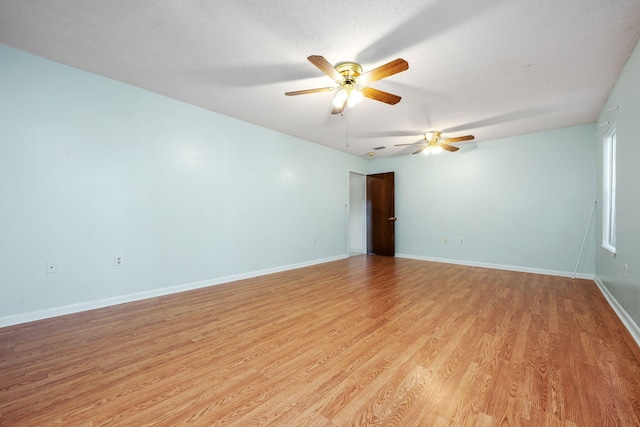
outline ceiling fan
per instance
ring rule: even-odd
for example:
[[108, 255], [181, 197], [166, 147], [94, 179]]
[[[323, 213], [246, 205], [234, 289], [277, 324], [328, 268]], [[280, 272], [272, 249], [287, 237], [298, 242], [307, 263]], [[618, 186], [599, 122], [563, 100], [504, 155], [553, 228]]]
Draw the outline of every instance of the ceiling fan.
[[438, 154], [444, 150], [452, 152], [458, 151], [460, 147], [456, 147], [448, 144], [473, 140], [475, 136], [469, 135], [453, 138], [441, 139], [441, 132], [437, 131], [431, 131], [423, 133], [423, 141], [407, 144], [397, 144], [394, 146], [410, 146], [415, 145], [420, 147], [411, 154], [418, 154], [422, 152], [426, 154]]
[[403, 59], [399, 58], [363, 74], [362, 66], [354, 62], [339, 62], [335, 67], [323, 57], [318, 55], [313, 55], [306, 58], [313, 64], [337, 83], [338, 87], [327, 87], [288, 92], [284, 95], [291, 96], [321, 92], [338, 90], [333, 102], [332, 114], [341, 114], [347, 106], [352, 107], [365, 97], [392, 105], [396, 104], [401, 100], [399, 96], [366, 86], [371, 83], [409, 69], [409, 64]]

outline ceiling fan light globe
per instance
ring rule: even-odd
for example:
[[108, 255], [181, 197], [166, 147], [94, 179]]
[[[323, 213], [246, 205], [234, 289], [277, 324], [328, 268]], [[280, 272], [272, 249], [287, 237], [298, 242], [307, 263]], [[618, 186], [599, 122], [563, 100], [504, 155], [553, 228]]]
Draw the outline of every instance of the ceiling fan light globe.
[[440, 153], [443, 151], [442, 147], [436, 145], [434, 146], [430, 146], [426, 148], [423, 152], [423, 154], [427, 156], [430, 155], [435, 155]]
[[348, 99], [348, 104], [350, 108], [354, 106], [362, 101], [364, 97], [362, 93], [358, 90], [357, 89], [353, 89], [349, 94]]
[[340, 89], [334, 98], [333, 103], [333, 105], [337, 108], [339, 108], [343, 106], [348, 97], [348, 93], [343, 89]]

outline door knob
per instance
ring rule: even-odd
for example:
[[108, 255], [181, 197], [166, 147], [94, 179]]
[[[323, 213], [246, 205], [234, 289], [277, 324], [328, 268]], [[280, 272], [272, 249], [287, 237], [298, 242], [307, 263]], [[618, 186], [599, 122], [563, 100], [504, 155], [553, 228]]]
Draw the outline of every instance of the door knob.
[[398, 219], [395, 217], [389, 217], [388, 220], [391, 221], [395, 221]]

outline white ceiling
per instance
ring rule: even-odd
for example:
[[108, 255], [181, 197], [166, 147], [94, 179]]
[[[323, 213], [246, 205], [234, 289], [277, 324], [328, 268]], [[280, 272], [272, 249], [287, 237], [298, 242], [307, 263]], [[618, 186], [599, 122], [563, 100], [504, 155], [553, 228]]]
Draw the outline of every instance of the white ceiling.
[[[375, 157], [411, 153], [412, 147], [402, 149], [393, 145], [418, 141], [425, 130], [441, 130], [447, 138], [473, 133], [480, 141], [594, 122], [640, 35], [640, 0], [355, 0], [347, 1], [171, 0], [0, 0], [0, 43], [252, 123], [364, 157], [375, 147], [386, 146]], [[368, 98], [342, 116], [330, 114], [333, 91], [286, 98], [285, 92], [333, 85], [332, 81], [306, 59], [310, 55], [322, 55], [332, 63], [355, 60], [367, 71], [399, 57], [408, 61], [410, 69], [370, 85], [403, 97], [395, 107]]]

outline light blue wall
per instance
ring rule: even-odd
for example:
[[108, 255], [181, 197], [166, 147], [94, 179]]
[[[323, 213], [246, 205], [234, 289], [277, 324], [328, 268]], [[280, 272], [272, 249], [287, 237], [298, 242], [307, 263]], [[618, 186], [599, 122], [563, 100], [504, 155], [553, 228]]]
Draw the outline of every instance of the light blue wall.
[[[576, 267], [595, 195], [595, 158], [594, 125], [581, 126], [491, 141], [461, 145], [461, 150], [455, 153], [444, 152], [436, 156], [410, 155], [374, 160], [369, 172], [395, 171], [396, 201], [396, 252], [407, 256], [444, 259], [461, 262], [564, 273], [572, 273]], [[594, 219], [591, 224], [578, 273], [592, 275], [595, 271], [594, 248]], [[462, 236], [464, 244], [458, 242]]]
[[[346, 256], [348, 248], [347, 238], [349, 171], [366, 172], [366, 160], [169, 99], [149, 92], [0, 46], [0, 317], [84, 303], [224, 277]], [[45, 275], [45, 261], [57, 261], [58, 273]], [[124, 255], [124, 266], [115, 267], [115, 255]]]
[[[616, 124], [617, 146], [617, 165], [616, 208], [617, 212], [616, 255], [614, 256], [600, 246], [602, 242], [602, 203], [599, 203], [597, 228], [597, 243], [596, 247], [597, 259], [596, 275], [617, 302], [631, 318], [640, 332], [640, 317], [640, 44], [633, 52], [598, 119], [599, 125], [608, 121]], [[597, 168], [598, 172], [597, 189], [598, 201], [602, 201], [602, 139], [598, 136], [597, 151], [598, 155]], [[609, 125], [599, 126], [599, 131], [606, 133]], [[624, 275], [624, 264], [628, 264], [627, 278]]]
[[[405, 156], [368, 161], [13, 50], [0, 46], [0, 242], [0, 319], [9, 316], [145, 293], [177, 286], [347, 256], [348, 236], [349, 171], [361, 173], [396, 171], [397, 252], [404, 255], [557, 272], [573, 272], [596, 190], [594, 124], [469, 145], [456, 154], [444, 153], [437, 157]], [[595, 273], [595, 227], [593, 223], [578, 273]], [[46, 260], [57, 261], [58, 273], [44, 274]], [[124, 255], [125, 265], [114, 267], [114, 255]], [[457, 244], [458, 237], [464, 237], [465, 245]]]

